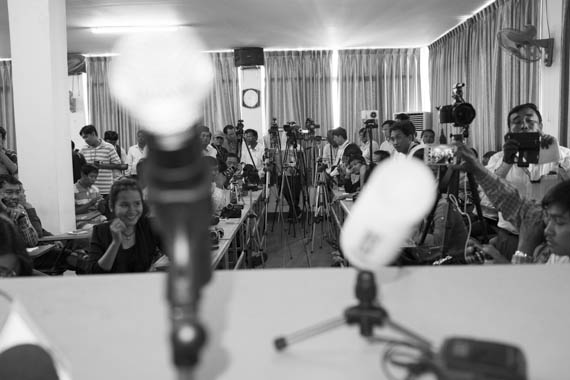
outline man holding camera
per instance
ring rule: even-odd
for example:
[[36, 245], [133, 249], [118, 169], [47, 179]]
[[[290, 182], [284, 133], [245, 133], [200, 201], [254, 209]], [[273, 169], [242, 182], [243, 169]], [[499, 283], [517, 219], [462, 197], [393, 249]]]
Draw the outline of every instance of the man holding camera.
[[[555, 137], [542, 133], [542, 117], [535, 104], [525, 103], [514, 107], [509, 113], [507, 119], [509, 133], [506, 137], [502, 152], [498, 152], [491, 157], [486, 168], [519, 189], [529, 189], [537, 185], [546, 176], [550, 174], [557, 175], [563, 179], [567, 179], [570, 166], [570, 149], [563, 147], [558, 147], [559, 161], [534, 164], [530, 163], [526, 168], [515, 164], [519, 150], [520, 144], [517, 134], [534, 133], [540, 133], [540, 147], [545, 150], [557, 143]], [[497, 225], [499, 229], [497, 238], [494, 244], [509, 260], [516, 250], [519, 231], [511, 223], [507, 222], [499, 211], [499, 221]]]

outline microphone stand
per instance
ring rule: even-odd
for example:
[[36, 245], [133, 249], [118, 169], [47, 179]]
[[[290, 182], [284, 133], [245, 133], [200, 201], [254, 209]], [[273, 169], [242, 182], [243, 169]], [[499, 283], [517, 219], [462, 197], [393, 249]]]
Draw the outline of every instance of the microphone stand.
[[369, 165], [372, 169], [375, 165], [373, 161], [373, 142], [372, 138], [373, 138], [372, 128], [369, 126], [365, 127], [367, 128], [369, 144]]
[[371, 338], [374, 327], [381, 327], [386, 326], [400, 333], [413, 340], [426, 349], [431, 349], [431, 343], [424, 338], [390, 319], [387, 311], [378, 303], [377, 296], [377, 288], [374, 275], [371, 271], [358, 271], [355, 289], [355, 293], [356, 297], [359, 301], [357, 305], [345, 309], [344, 314], [340, 317], [330, 319], [285, 336], [277, 337], [274, 341], [274, 346], [278, 351], [282, 351], [287, 347], [291, 345], [308, 339], [331, 330], [344, 324], [351, 325], [358, 325], [360, 333], [363, 337]]
[[208, 223], [203, 223], [211, 217], [210, 184], [208, 180], [208, 169], [202, 164], [199, 137], [194, 129], [172, 136], [163, 137], [150, 134], [147, 139], [149, 148], [148, 153], [148, 165], [145, 169], [149, 184], [149, 201], [153, 203], [156, 217], [156, 226], [159, 230], [164, 248], [171, 261], [168, 278], [167, 295], [170, 306], [172, 357], [180, 379], [191, 379], [199, 358], [200, 352], [206, 341], [206, 332], [198, 318], [198, 308], [202, 288], [211, 278], [210, 240], [208, 236]]

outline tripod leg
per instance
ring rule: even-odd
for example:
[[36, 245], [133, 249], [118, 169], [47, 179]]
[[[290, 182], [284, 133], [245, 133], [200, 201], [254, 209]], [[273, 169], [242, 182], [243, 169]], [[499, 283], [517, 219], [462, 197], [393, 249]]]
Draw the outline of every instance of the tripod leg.
[[477, 190], [477, 186], [476, 181], [472, 173], [467, 173], [468, 180], [470, 189], [476, 209], [479, 220], [481, 222], [483, 230], [483, 243], [487, 243], [489, 239], [488, 240], [488, 235], [487, 224], [485, 219], [483, 215], [480, 201], [479, 194]]

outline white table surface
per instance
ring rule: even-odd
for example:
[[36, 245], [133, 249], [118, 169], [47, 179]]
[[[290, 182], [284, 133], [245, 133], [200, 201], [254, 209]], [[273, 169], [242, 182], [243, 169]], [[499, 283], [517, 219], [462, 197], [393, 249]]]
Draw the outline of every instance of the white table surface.
[[[201, 312], [210, 334], [210, 342], [203, 355], [196, 379], [385, 379], [379, 364], [384, 345], [370, 345], [359, 337], [356, 327], [342, 327], [327, 334], [291, 347], [284, 353], [276, 353], [271, 344], [275, 337], [341, 314], [346, 307], [354, 304], [353, 288], [356, 272], [351, 269], [324, 268], [251, 271], [216, 271], [204, 294]], [[438, 346], [445, 337], [455, 335], [502, 341], [519, 345], [527, 356], [529, 380], [565, 379], [570, 372], [570, 325], [570, 265], [556, 266], [519, 266], [387, 268], [379, 273], [380, 297], [393, 319], [428, 338]], [[70, 363], [74, 379], [175, 379], [175, 373], [170, 364], [168, 334], [169, 326], [165, 293], [166, 275], [162, 273], [147, 274], [9, 279], [0, 281], [0, 288], [22, 301], [36, 323]], [[384, 328], [377, 333], [386, 335]]]

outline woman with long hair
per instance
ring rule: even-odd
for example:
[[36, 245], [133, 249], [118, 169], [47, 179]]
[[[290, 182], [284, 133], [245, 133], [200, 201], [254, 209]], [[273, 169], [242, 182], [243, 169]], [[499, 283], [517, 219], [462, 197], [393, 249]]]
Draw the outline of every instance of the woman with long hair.
[[158, 237], [151, 227], [151, 223], [143, 211], [143, 200], [142, 191], [137, 182], [131, 179], [120, 179], [113, 184], [109, 197], [109, 206], [114, 218], [107, 222], [94, 226], [87, 261], [84, 268], [86, 273], [117, 273], [144, 272], [149, 270], [153, 261], [159, 256], [159, 249], [160, 245]]

